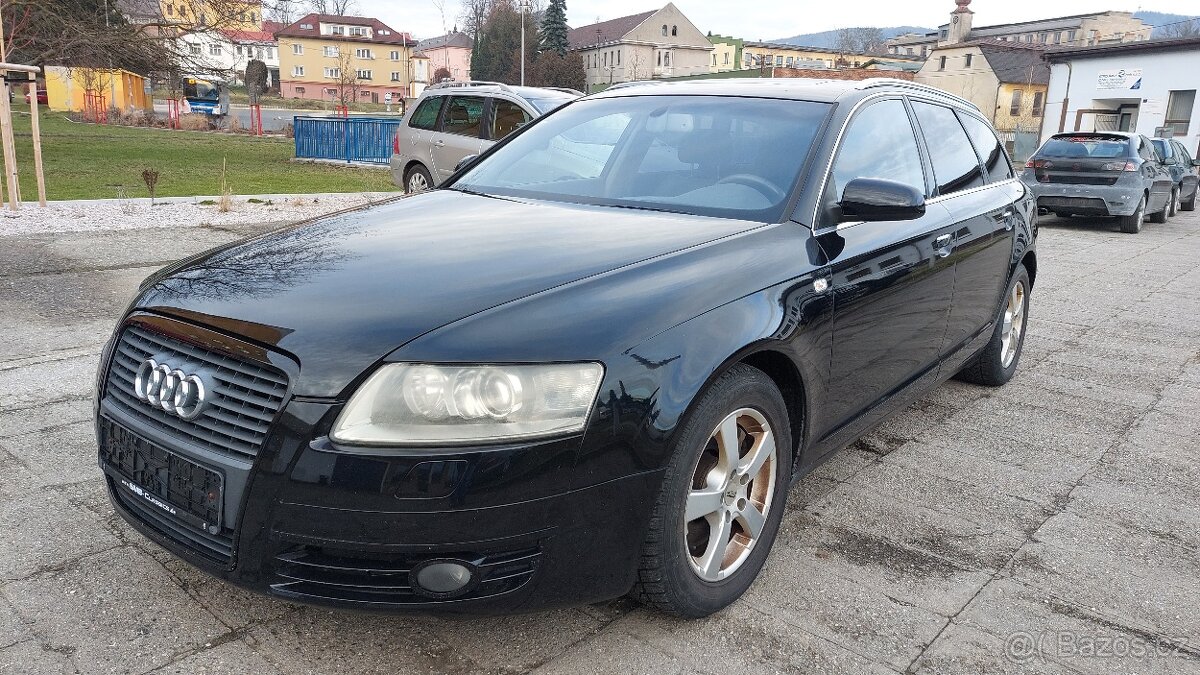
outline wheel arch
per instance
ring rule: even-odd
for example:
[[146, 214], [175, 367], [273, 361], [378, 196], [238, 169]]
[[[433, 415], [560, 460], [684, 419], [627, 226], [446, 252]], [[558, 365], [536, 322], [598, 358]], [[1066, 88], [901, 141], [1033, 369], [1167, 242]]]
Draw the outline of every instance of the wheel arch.
[[1030, 281], [1030, 287], [1032, 288], [1035, 284], [1037, 272], [1037, 263], [1036, 252], [1033, 250], [1028, 250], [1023, 255], [1021, 259], [1021, 265], [1024, 266], [1028, 273]]
[[765, 346], [742, 356], [737, 361], [727, 364], [725, 370], [735, 364], [743, 364], [758, 369], [770, 377], [782, 395], [786, 406], [792, 443], [792, 470], [798, 465], [803, 441], [808, 408], [804, 380], [792, 359], [781, 352]]

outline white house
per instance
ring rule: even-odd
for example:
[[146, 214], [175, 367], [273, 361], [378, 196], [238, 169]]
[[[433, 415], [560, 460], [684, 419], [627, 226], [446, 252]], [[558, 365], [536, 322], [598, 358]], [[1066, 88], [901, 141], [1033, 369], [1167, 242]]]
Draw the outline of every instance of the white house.
[[1200, 84], [1200, 37], [1138, 42], [1069, 49], [1049, 50], [1046, 55], [1051, 70], [1042, 129], [1043, 138], [1056, 132], [1107, 130], [1133, 131], [1147, 135], [1171, 134], [1194, 153], [1200, 152], [1200, 98], [1196, 95]]
[[227, 78], [236, 83], [241, 83], [247, 63], [253, 59], [263, 61], [268, 68], [268, 86], [278, 86], [280, 65], [278, 43], [273, 33], [283, 28], [283, 24], [271, 21], [262, 21], [261, 30], [199, 30], [184, 33], [179, 37], [192, 59], [192, 63], [205, 74], [211, 74]]
[[568, 34], [570, 49], [584, 58], [587, 87], [591, 91], [622, 82], [709, 73], [713, 45], [672, 2], [662, 8], [572, 29]]

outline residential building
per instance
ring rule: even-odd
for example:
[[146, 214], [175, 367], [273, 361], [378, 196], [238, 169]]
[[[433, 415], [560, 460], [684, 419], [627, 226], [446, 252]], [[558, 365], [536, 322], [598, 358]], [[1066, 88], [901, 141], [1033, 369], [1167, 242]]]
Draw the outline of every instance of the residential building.
[[1017, 131], [1033, 134], [1040, 128], [1045, 106], [1049, 70], [1043, 58], [1046, 48], [1043, 44], [1009, 42], [993, 39], [946, 44], [935, 48], [916, 75], [916, 82], [933, 86], [970, 100], [992, 122], [1011, 152], [1017, 152]]
[[418, 44], [407, 32], [397, 31], [376, 18], [311, 13], [276, 32], [279, 47], [282, 97], [367, 102], [382, 102], [389, 91], [396, 97], [406, 98], [412, 95], [414, 79], [413, 48]]
[[835, 50], [782, 43], [746, 41], [743, 48], [742, 67], [746, 69], [772, 67], [816, 69], [823, 68], [848, 67], [858, 68], [870, 58], [862, 55], [848, 55]]
[[710, 73], [725, 72], [741, 69], [743, 48], [744, 43], [743, 39], [727, 36], [715, 35], [709, 33], [708, 38], [713, 47], [711, 58]]
[[119, 109], [123, 111], [152, 110], [152, 102], [144, 76], [118, 69], [71, 68], [59, 66], [45, 66], [43, 85], [47, 92], [48, 108], [53, 111], [84, 111], [88, 104], [87, 94], [97, 92], [105, 98], [101, 106]]
[[280, 81], [279, 74], [280, 65], [278, 44], [273, 34], [283, 28], [283, 24], [271, 21], [263, 21], [259, 30], [229, 29], [196, 29], [180, 34], [179, 39], [193, 59], [188, 69], [221, 76], [235, 83], [243, 82], [246, 65], [251, 60], [261, 60], [268, 68], [268, 87], [277, 87]]
[[646, 79], [665, 78], [710, 72], [713, 44], [672, 2], [662, 8], [572, 29], [568, 34], [569, 47], [584, 59], [588, 91], [595, 91], [616, 83]]
[[1050, 72], [1045, 116], [1041, 129], [1043, 137], [1062, 131], [1133, 131], [1149, 136], [1170, 135], [1184, 144], [1194, 156], [1200, 156], [1200, 78], [1196, 75], [1200, 62], [1200, 37], [1050, 50], [1046, 54]]
[[473, 47], [473, 42], [470, 36], [456, 30], [446, 35], [419, 41], [414, 49], [415, 53], [428, 57], [430, 66], [434, 72], [444, 68], [448, 72], [451, 79], [457, 81], [465, 81], [470, 80], [470, 66]]
[[1150, 38], [1152, 27], [1135, 18], [1129, 12], [1109, 11], [987, 26], [975, 28], [972, 24], [973, 13], [967, 8], [972, 0], [955, 0], [957, 7], [951, 15], [950, 23], [942, 25], [936, 32], [902, 35], [887, 41], [887, 51], [892, 54], [926, 57], [938, 46], [951, 43], [990, 39], [1017, 43], [1068, 46], [1084, 46], [1146, 40]]

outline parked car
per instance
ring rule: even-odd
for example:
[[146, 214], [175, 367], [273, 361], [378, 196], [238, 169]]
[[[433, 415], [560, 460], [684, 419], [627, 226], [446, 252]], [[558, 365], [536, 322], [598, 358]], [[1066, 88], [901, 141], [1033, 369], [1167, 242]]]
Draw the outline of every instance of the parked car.
[[1200, 160], [1193, 159], [1184, 145], [1178, 141], [1172, 139], [1154, 138], [1152, 142], [1171, 178], [1174, 188], [1168, 211], [1168, 216], [1175, 216], [1178, 210], [1191, 211], [1195, 210], [1197, 194], [1200, 181], [1197, 169], [1200, 165]]
[[1070, 132], [1051, 136], [1026, 163], [1021, 179], [1033, 190], [1039, 208], [1050, 211], [1061, 217], [1076, 215], [1117, 216], [1122, 232], [1136, 233], [1141, 231], [1147, 213], [1151, 214], [1151, 222], [1164, 223], [1169, 215], [1173, 186], [1171, 177], [1149, 139], [1139, 134], [1122, 132]]
[[[48, 104], [48, 95], [46, 90], [39, 88], [36, 93], [38, 105], [44, 105]], [[27, 92], [25, 95], [25, 100], [26, 104], [30, 104], [31, 100], [31, 95]]]
[[101, 464], [116, 511], [142, 534], [207, 572], [255, 590], [302, 602], [394, 611], [510, 612], [597, 601], [628, 594], [685, 618], [707, 615], [737, 599], [757, 577], [780, 528], [789, 486], [838, 450], [950, 377], [990, 386], [1004, 385], [1019, 366], [1037, 268], [1035, 206], [984, 116], [969, 102], [930, 87], [881, 78], [866, 81], [720, 80], [618, 86], [561, 108], [508, 138], [436, 190], [367, 209], [341, 213], [188, 258], [149, 276], [103, 351], [95, 401]]
[[582, 95], [571, 89], [507, 86], [497, 82], [442, 82], [427, 88], [402, 122], [393, 142], [393, 153], [390, 163], [394, 183], [410, 193], [418, 192], [437, 186], [452, 174], [463, 159], [478, 154], [536, 118]]

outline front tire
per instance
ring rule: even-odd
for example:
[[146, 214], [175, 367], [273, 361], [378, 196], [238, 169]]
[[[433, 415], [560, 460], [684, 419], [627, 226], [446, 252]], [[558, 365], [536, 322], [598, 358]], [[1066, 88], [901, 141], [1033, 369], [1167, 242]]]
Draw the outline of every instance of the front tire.
[[1170, 197], [1167, 213], [1168, 217], [1174, 217], [1178, 214], [1179, 206], [1180, 188], [1173, 188]]
[[1161, 210], [1150, 215], [1150, 222], [1157, 224], [1165, 224], [1168, 219], [1168, 212], [1171, 208], [1171, 204], [1174, 199], [1174, 190], [1169, 197], [1168, 203], [1164, 204]]
[[791, 437], [786, 405], [778, 389], [765, 373], [741, 363], [730, 368], [700, 396], [676, 435], [662, 488], [654, 508], [642, 550], [638, 579], [631, 594], [642, 602], [679, 617], [698, 618], [718, 611], [739, 598], [754, 581], [767, 557], [779, 529], [791, 474]]
[[967, 382], [988, 386], [1000, 386], [1008, 382], [1016, 372], [1023, 347], [1028, 312], [1030, 284], [1029, 275], [1023, 265], [1019, 265], [1007, 290], [1004, 303], [991, 339], [981, 352], [968, 362], [956, 377]]
[[1124, 216], [1120, 217], [1120, 228], [1123, 233], [1134, 234], [1140, 233], [1143, 227], [1145, 216], [1146, 198], [1142, 196], [1134, 213], [1128, 216]]
[[1200, 195], [1200, 187], [1197, 187], [1189, 200], [1180, 202], [1180, 209], [1183, 211], [1194, 211], [1196, 207], [1197, 196]]

